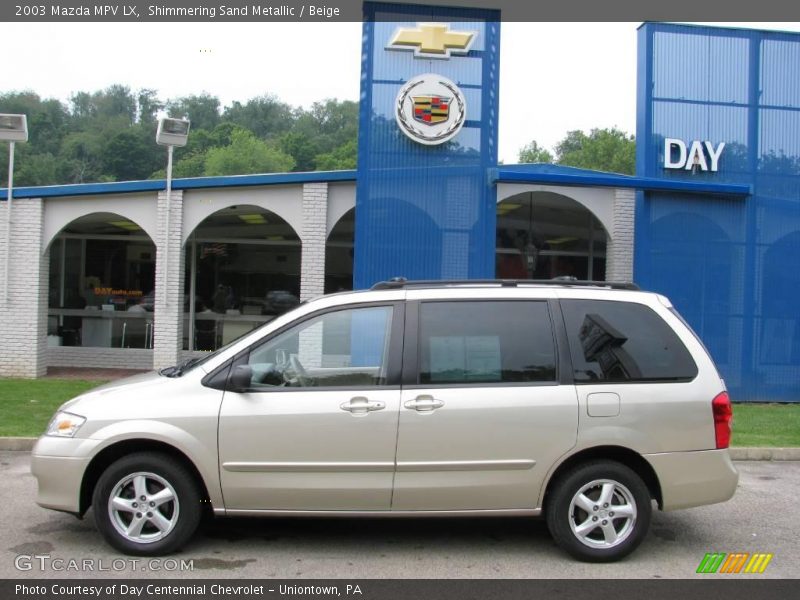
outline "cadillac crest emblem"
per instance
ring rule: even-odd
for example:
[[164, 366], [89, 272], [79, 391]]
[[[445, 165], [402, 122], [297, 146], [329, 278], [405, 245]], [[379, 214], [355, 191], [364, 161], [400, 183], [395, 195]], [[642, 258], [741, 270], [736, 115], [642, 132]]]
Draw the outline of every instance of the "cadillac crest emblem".
[[449, 141], [460, 131], [466, 118], [466, 103], [461, 90], [450, 80], [442, 76], [429, 73], [412, 78], [402, 87], [397, 97], [395, 116], [401, 131], [412, 140], [425, 145], [437, 145]]

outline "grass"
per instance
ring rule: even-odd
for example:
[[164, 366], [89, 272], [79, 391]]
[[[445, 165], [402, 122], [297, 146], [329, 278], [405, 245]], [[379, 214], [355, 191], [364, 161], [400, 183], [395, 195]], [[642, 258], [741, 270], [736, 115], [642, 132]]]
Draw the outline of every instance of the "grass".
[[[47, 379], [32, 380], [0, 378], [0, 436], [38, 436], [42, 434], [54, 412], [62, 403], [104, 382], [95, 380]], [[733, 446], [800, 447], [800, 404], [756, 404], [740, 403], [734, 405]]]
[[37, 437], [43, 433], [56, 409], [64, 402], [105, 382], [98, 380], [50, 379], [27, 380], [29, 379], [0, 379], [0, 436]]
[[732, 445], [740, 447], [800, 447], [800, 403], [790, 404], [760, 404], [738, 403], [733, 406], [734, 419]]

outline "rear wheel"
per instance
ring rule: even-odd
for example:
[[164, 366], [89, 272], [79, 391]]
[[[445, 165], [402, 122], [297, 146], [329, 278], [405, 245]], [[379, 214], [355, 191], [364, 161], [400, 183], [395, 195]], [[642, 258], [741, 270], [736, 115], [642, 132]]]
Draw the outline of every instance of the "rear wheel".
[[612, 461], [593, 461], [578, 466], [565, 474], [556, 481], [546, 507], [546, 515], [548, 527], [557, 544], [573, 556], [583, 561], [602, 562], [618, 560], [633, 551], [643, 540], [648, 530], [652, 511], [650, 494], [642, 479], [632, 470], [623, 464]]
[[143, 452], [125, 457], [111, 464], [101, 476], [95, 488], [93, 496], [93, 507], [96, 524], [106, 540], [115, 548], [123, 553], [150, 556], [163, 555], [176, 550], [188, 541], [196, 529], [201, 515], [200, 498], [196, 483], [190, 472], [181, 462], [166, 454]]

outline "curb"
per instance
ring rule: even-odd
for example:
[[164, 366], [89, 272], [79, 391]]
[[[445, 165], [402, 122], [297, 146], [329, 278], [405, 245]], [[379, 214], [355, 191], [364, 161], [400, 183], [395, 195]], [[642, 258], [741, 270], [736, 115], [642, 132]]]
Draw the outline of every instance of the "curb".
[[38, 438], [28, 437], [0, 437], [0, 451], [31, 451], [35, 443]]
[[772, 448], [768, 447], [753, 447], [747, 448], [742, 447], [738, 448], [731, 448], [730, 452], [732, 460], [743, 461], [800, 461], [800, 448], [795, 447], [781, 448], [776, 447]]
[[[730, 449], [730, 453], [732, 460], [739, 461], [800, 461], [800, 447], [779, 448], [761, 447], [735, 447]], [[0, 451], [31, 451], [35, 443], [38, 438], [28, 437], [0, 437]]]

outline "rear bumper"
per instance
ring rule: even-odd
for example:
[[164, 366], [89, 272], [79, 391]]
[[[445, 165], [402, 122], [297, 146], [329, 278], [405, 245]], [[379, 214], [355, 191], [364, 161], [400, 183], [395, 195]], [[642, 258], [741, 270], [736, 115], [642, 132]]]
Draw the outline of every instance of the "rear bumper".
[[36, 477], [38, 485], [37, 504], [45, 508], [75, 513], [80, 513], [80, 491], [84, 473], [91, 459], [92, 451], [99, 442], [85, 439], [57, 438], [44, 436], [37, 441], [32, 451], [31, 458], [31, 472]]
[[729, 500], [735, 492], [739, 476], [731, 460], [729, 450], [723, 450], [647, 454], [643, 456], [654, 469], [660, 483], [662, 495], [662, 510], [668, 510], [687, 508], [723, 502]]

